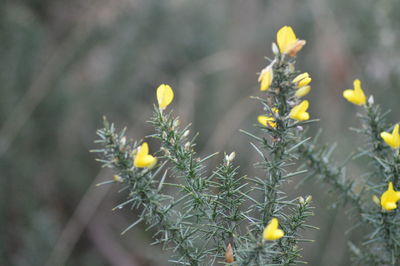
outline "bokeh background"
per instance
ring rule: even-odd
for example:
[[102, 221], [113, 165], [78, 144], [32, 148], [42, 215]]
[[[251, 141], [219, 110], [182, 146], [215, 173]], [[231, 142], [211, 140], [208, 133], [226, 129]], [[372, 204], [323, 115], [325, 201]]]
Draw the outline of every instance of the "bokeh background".
[[[173, 108], [184, 124], [192, 122], [192, 132], [199, 132], [198, 151], [201, 156], [219, 151], [236, 151], [242, 174], [257, 175], [252, 165], [257, 159], [249, 144], [249, 139], [237, 130], [241, 128], [252, 131], [256, 116], [262, 109], [248, 96], [259, 95], [256, 73], [266, 65], [265, 56], [273, 56], [270, 48], [277, 30], [284, 25], [291, 25], [301, 39], [307, 39], [307, 44], [299, 54], [297, 68], [312, 74], [311, 117], [321, 118], [320, 126], [324, 129], [320, 143], [339, 143], [334, 156], [340, 161], [361, 144], [362, 140], [347, 128], [360, 124], [356, 119], [357, 108], [345, 102], [341, 95], [343, 89], [352, 87], [353, 79], [360, 78], [367, 93], [375, 95], [375, 101], [392, 110], [387, 119], [392, 123], [397, 122], [400, 83], [400, 0], [286, 0], [276, 1], [204, 0], [200, 1], [180, 0], [5, 0], [0, 3], [0, 265], [119, 265], [167, 265], [168, 253], [150, 245], [152, 235], [141, 225], [121, 237], [119, 233], [135, 219], [135, 212], [127, 209], [112, 212], [111, 208], [125, 198], [114, 186], [94, 187], [96, 183], [110, 178], [111, 173], [101, 168], [89, 150], [94, 148], [95, 130], [101, 127], [102, 115], [106, 116], [120, 128], [127, 126], [130, 138], [139, 139], [152, 132], [147, 122], [155, 99], [155, 88], [161, 83], [171, 84], [176, 92]], [[296, 190], [292, 189], [299, 179], [287, 186], [286, 191], [292, 196], [313, 194], [316, 210], [310, 223], [322, 228], [306, 235], [316, 242], [304, 245], [304, 258], [311, 265], [350, 265], [347, 241], [358, 242], [363, 233], [356, 231], [346, 234], [344, 229], [353, 224], [346, 211], [348, 207], [327, 207], [336, 200], [336, 194], [326, 197], [327, 187], [312, 180]], [[358, 178], [364, 167], [363, 162], [355, 162], [347, 169], [353, 178]]]

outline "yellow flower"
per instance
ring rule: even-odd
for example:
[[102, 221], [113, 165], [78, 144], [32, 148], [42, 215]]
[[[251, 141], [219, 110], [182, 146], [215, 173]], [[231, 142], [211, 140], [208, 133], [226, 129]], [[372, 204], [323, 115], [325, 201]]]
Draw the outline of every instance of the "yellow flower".
[[263, 232], [263, 239], [266, 240], [276, 240], [281, 238], [285, 235], [284, 234], [283, 230], [279, 229], [278, 226], [279, 226], [277, 218], [272, 218], [271, 220], [265, 228]]
[[398, 149], [400, 146], [400, 139], [399, 130], [399, 126], [400, 125], [396, 124], [391, 134], [387, 132], [381, 132], [380, 136], [381, 136], [384, 141], [392, 148], [394, 149]]
[[275, 118], [262, 115], [259, 115], [257, 119], [260, 124], [267, 127], [276, 128], [277, 125], [275, 121]]
[[157, 98], [160, 110], [161, 109], [165, 109], [172, 101], [174, 97], [174, 93], [172, 89], [169, 85], [161, 84], [157, 89]]
[[342, 96], [350, 102], [357, 105], [362, 105], [366, 104], [366, 97], [361, 87], [361, 83], [360, 80], [356, 79], [355, 81], [354, 79], [354, 90], [350, 90], [350, 89], [344, 91]]
[[138, 168], [152, 168], [157, 162], [157, 158], [152, 156], [152, 155], [147, 154], [149, 153], [149, 150], [147, 142], [145, 142], [139, 147], [134, 159], [134, 166]]
[[279, 47], [280, 52], [283, 54], [290, 54], [291, 56], [295, 56], [302, 48], [306, 43], [304, 40], [298, 40], [293, 30], [290, 26], [284, 26], [278, 31], [277, 36], [277, 43]]
[[309, 75], [310, 74], [306, 72], [299, 75], [295, 78], [294, 78], [292, 82], [296, 84], [296, 88], [300, 88], [309, 84], [312, 80]]
[[309, 103], [306, 99], [299, 104], [292, 108], [292, 109], [289, 114], [289, 117], [293, 119], [302, 121], [310, 119], [309, 118], [309, 114], [307, 111], [307, 110], [309, 106]]
[[394, 190], [392, 182], [389, 182], [388, 187], [388, 188], [382, 195], [380, 201], [382, 208], [389, 211], [397, 208], [397, 201], [399, 201], [400, 199], [400, 192]]
[[[276, 125], [275, 119], [274, 117], [270, 117], [262, 115], [261, 115], [257, 117], [258, 122], [262, 125], [266, 126], [267, 127], [276, 128], [277, 124]], [[273, 113], [278, 113], [279, 111], [279, 109], [275, 107], [274, 107], [271, 109]]]
[[259, 83], [261, 83], [260, 88], [261, 91], [265, 91], [269, 89], [272, 83], [273, 79], [273, 63], [271, 63], [271, 64], [263, 69], [260, 74], [258, 80]]

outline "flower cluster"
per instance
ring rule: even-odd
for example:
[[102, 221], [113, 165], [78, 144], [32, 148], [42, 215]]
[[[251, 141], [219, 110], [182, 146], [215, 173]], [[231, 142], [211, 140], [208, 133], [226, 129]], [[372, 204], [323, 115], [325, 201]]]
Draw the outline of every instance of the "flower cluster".
[[[284, 26], [277, 32], [277, 44], [273, 43], [273, 51], [277, 57], [261, 71], [258, 79], [261, 91], [268, 91], [272, 86], [272, 90], [276, 93], [283, 89], [278, 86], [281, 82], [278, 77], [282, 76], [279, 70], [279, 66], [287, 54], [293, 59], [306, 43], [306, 41], [298, 39], [290, 26]], [[300, 98], [304, 97], [310, 92], [311, 88], [309, 84], [312, 80], [308, 73], [306, 72], [296, 76], [296, 77], [291, 80], [289, 87], [290, 98], [293, 100], [290, 104], [292, 108], [288, 115], [291, 119], [301, 121], [309, 120], [310, 117], [307, 111], [310, 103], [306, 100], [300, 101]], [[275, 129], [277, 126], [276, 120], [279, 115], [279, 108], [271, 106], [269, 114], [258, 116], [258, 122], [264, 126]], [[289, 70], [291, 75], [295, 73], [294, 69], [294, 63], [290, 62], [289, 65]], [[293, 61], [291, 58], [289, 61]]]
[[[296, 237], [292, 238], [294, 232], [287, 227], [287, 221], [280, 220], [288, 214], [282, 214], [280, 210], [282, 206], [278, 207], [276, 203], [279, 187], [283, 184], [282, 173], [286, 171], [282, 166], [286, 165], [286, 161], [291, 155], [286, 152], [295, 144], [306, 140], [302, 139], [301, 126], [304, 122], [310, 119], [310, 114], [308, 113], [309, 101], [301, 99], [310, 92], [311, 88], [310, 84], [312, 80], [309, 73], [306, 72], [302, 73], [295, 70], [295, 61], [297, 53], [302, 49], [306, 42], [297, 38], [293, 30], [290, 26], [284, 26], [277, 33], [277, 41], [272, 46], [272, 50], [275, 56], [266, 67], [261, 70], [258, 79], [260, 85], [259, 90], [266, 94], [266, 99], [261, 99], [266, 114], [257, 116], [258, 123], [262, 125], [262, 130], [266, 132], [270, 142], [266, 139], [262, 140], [264, 148], [269, 152], [269, 161], [262, 163], [270, 172], [266, 179], [262, 181], [258, 180], [254, 183], [262, 183], [268, 190], [265, 196], [265, 202], [259, 204], [258, 209], [263, 211], [268, 210], [264, 217], [269, 217], [268, 222], [265, 226], [263, 232], [263, 241], [280, 241], [281, 245], [287, 245], [289, 248], [276, 249], [277, 252], [288, 253], [292, 252], [297, 254], [295, 247], [297, 243]], [[300, 220], [304, 219], [304, 213], [310, 214], [308, 211], [298, 213]], [[292, 260], [282, 257], [278, 261], [284, 263]], [[282, 228], [279, 228], [279, 223], [283, 221]], [[295, 228], [302, 225], [296, 225], [291, 228]], [[292, 127], [297, 124], [300, 127]]]

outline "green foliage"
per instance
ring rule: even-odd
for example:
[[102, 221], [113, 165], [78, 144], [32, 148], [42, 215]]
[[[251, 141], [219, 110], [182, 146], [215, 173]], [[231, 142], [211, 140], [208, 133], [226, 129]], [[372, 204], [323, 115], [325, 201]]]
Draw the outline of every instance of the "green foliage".
[[[294, 69], [295, 59], [278, 53], [273, 62], [274, 80], [264, 99], [258, 98], [267, 114], [273, 113], [276, 126], [259, 126], [262, 136], [258, 137], [248, 132], [242, 131], [253, 139], [252, 146], [262, 159], [255, 165], [265, 173], [264, 177], [237, 177], [237, 167], [233, 165], [234, 153], [226, 155], [221, 164], [213, 171], [207, 170], [205, 162], [218, 153], [201, 158], [195, 154], [195, 137], [189, 139], [189, 125], [180, 129], [180, 120], [156, 107], [150, 121], [156, 133], [148, 136], [161, 142], [161, 149], [155, 153], [163, 162], [153, 169], [135, 167], [133, 160], [136, 156], [138, 145], [132, 141], [126, 142], [125, 129], [120, 134], [115, 131], [114, 125], [104, 119], [104, 128], [98, 131], [103, 149], [94, 150], [102, 154], [100, 161], [105, 166], [114, 169], [117, 175], [113, 180], [104, 183], [121, 183], [128, 192], [128, 199], [115, 208], [121, 208], [126, 205], [140, 209], [139, 219], [130, 225], [123, 233], [143, 221], [148, 225], [148, 229], [155, 228], [155, 243], [163, 243], [165, 248], [172, 248], [177, 254], [172, 262], [177, 264], [192, 265], [208, 265], [223, 261], [228, 243], [234, 247], [234, 265], [291, 265], [302, 263], [300, 243], [311, 241], [301, 238], [300, 229], [316, 229], [306, 224], [306, 220], [312, 213], [310, 203], [311, 197], [288, 200], [281, 187], [293, 177], [307, 172], [295, 168], [299, 158], [298, 147], [309, 140], [303, 136], [303, 126], [308, 123], [294, 120], [289, 115], [292, 108], [300, 103], [300, 99], [294, 96], [296, 88], [292, 80], [298, 73]], [[286, 236], [276, 241], [267, 241], [262, 235], [271, 218], [278, 218]]]
[[[124, 265], [166, 265], [167, 252], [159, 252], [160, 246], [148, 246], [153, 231], [146, 232], [144, 222], [122, 238], [118, 235], [129, 219], [137, 219], [140, 210], [109, 212], [110, 208], [126, 194], [107, 193], [117, 186], [93, 189], [92, 185], [110, 175], [109, 170], [101, 170], [87, 150], [93, 148], [93, 133], [98, 126], [98, 118], [104, 114], [119, 125], [129, 125], [128, 135], [137, 137], [152, 134], [143, 122], [150, 117], [153, 94], [148, 91], [162, 81], [176, 85], [178, 98], [175, 107], [183, 121], [193, 121], [192, 132], [202, 132], [196, 139], [196, 153], [202, 156], [217, 150], [235, 150], [238, 155], [234, 163], [241, 164], [233, 180], [252, 185], [243, 175], [265, 177], [252, 164], [255, 154], [237, 128], [248, 129], [258, 113], [259, 106], [248, 99], [249, 91], [256, 85], [255, 74], [261, 64], [267, 40], [273, 38], [275, 30], [283, 25], [292, 25], [308, 42], [302, 52], [301, 69], [313, 72], [313, 93], [310, 99], [312, 117], [320, 117], [324, 131], [319, 143], [340, 142], [329, 164], [342, 170], [342, 163], [335, 163], [334, 157], [346, 158], [361, 136], [348, 134], [347, 127], [354, 124], [352, 107], [346, 105], [340, 95], [354, 77], [362, 77], [373, 91], [376, 101], [393, 110], [386, 117], [388, 121], [397, 121], [400, 75], [397, 31], [400, 24], [399, 1], [381, 0], [319, 1], [317, 5], [309, 1], [235, 1], [227, 0], [181, 1], [177, 0], [115, 1], [8, 0], [0, 2], [0, 167], [2, 177], [0, 183], [0, 265], [45, 265], [53, 255], [58, 262], [49, 265]], [[372, 231], [363, 227], [344, 235], [339, 234], [347, 220], [347, 211], [357, 205], [336, 209], [326, 208], [326, 202], [339, 201], [342, 197], [326, 197], [326, 185], [321, 189], [310, 183], [293, 192], [292, 188], [300, 176], [294, 177], [292, 182], [283, 188], [290, 196], [313, 194], [316, 215], [309, 222], [322, 228], [309, 237], [318, 240], [318, 245], [304, 245], [304, 256], [310, 265], [350, 265], [350, 258], [345, 246], [348, 237], [362, 249], [360, 238]], [[351, 192], [357, 197], [358, 184], [365, 182], [365, 177], [354, 173], [369, 166], [374, 171], [365, 156], [361, 160], [353, 161], [346, 167], [348, 180], [355, 183]], [[213, 174], [217, 156], [206, 162], [208, 176]], [[382, 184], [374, 194], [378, 195], [387, 188]], [[365, 201], [370, 202], [370, 195], [366, 194]], [[360, 256], [368, 261], [364, 251]], [[370, 177], [378, 180], [379, 174]]]
[[[354, 132], [365, 138], [365, 144], [353, 155], [352, 159], [363, 157], [369, 161], [361, 184], [356, 184], [346, 178], [346, 172], [344, 166], [336, 167], [334, 162], [329, 159], [335, 147], [329, 147], [318, 148], [315, 144], [305, 143], [299, 149], [307, 160], [308, 167], [313, 170], [310, 176], [317, 176], [324, 182], [330, 185], [344, 204], [353, 211], [353, 215], [357, 221], [356, 226], [365, 226], [369, 232], [359, 247], [352, 243], [348, 244], [353, 254], [353, 265], [398, 265], [400, 253], [399, 231], [400, 219], [400, 213], [398, 209], [387, 211], [377, 206], [372, 200], [372, 196], [380, 196], [387, 188], [388, 182], [393, 182], [396, 191], [399, 187], [399, 175], [400, 159], [398, 149], [393, 150], [380, 138], [380, 133], [387, 129], [385, 119], [387, 113], [382, 113], [380, 106], [374, 103], [371, 97], [369, 101], [358, 115], [362, 123], [361, 128], [353, 128]], [[363, 188], [357, 192], [356, 186]]]

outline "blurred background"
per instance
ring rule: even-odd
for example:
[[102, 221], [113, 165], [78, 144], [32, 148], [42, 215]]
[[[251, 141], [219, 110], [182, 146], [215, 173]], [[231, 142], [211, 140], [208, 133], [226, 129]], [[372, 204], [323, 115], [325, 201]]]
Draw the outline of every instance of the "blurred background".
[[[94, 143], [96, 129], [102, 126], [102, 115], [106, 116], [120, 128], [127, 126], [129, 138], [140, 139], [151, 132], [151, 127], [144, 122], [150, 117], [155, 99], [155, 88], [161, 83], [171, 84], [177, 95], [172, 107], [183, 123], [193, 122], [192, 132], [199, 132], [197, 151], [202, 156], [218, 151], [236, 151], [242, 174], [258, 175], [252, 166], [258, 159], [249, 144], [249, 139], [237, 130], [241, 128], [254, 132], [255, 117], [263, 111], [249, 96], [258, 94], [257, 74], [267, 63], [263, 56], [272, 57], [271, 44], [278, 29], [285, 25], [291, 25], [299, 38], [307, 40], [307, 44], [299, 54], [297, 68], [312, 75], [311, 116], [321, 119], [320, 125], [323, 129], [321, 143], [339, 143], [335, 156], [339, 161], [363, 142], [347, 128], [360, 124], [356, 119], [356, 107], [346, 102], [341, 96], [343, 89], [351, 88], [354, 78], [360, 78], [366, 92], [384, 107], [392, 110], [388, 117], [391, 124], [397, 122], [400, 90], [400, 1], [390, 0], [295, 0], [269, 1], [211, 0], [195, 1], [173, 0], [5, 0], [0, 3], [0, 265], [119, 265], [166, 265], [169, 254], [152, 245], [151, 234], [140, 225], [121, 237], [119, 233], [135, 220], [136, 213], [127, 209], [112, 212], [111, 208], [126, 197], [113, 186], [94, 187], [96, 183], [110, 178], [111, 172], [102, 169], [89, 150], [97, 147]], [[343, 208], [327, 208], [337, 195], [326, 196], [327, 187], [312, 181], [295, 191], [291, 183], [285, 188], [291, 197], [313, 194], [316, 215], [310, 222], [321, 230], [305, 234], [317, 242], [304, 245], [304, 259], [311, 265], [349, 265], [351, 258], [346, 246], [349, 239], [357, 243], [364, 232], [355, 231], [345, 235], [344, 229], [353, 223]], [[355, 162], [348, 170], [352, 178], [358, 178], [363, 166], [362, 162]]]

